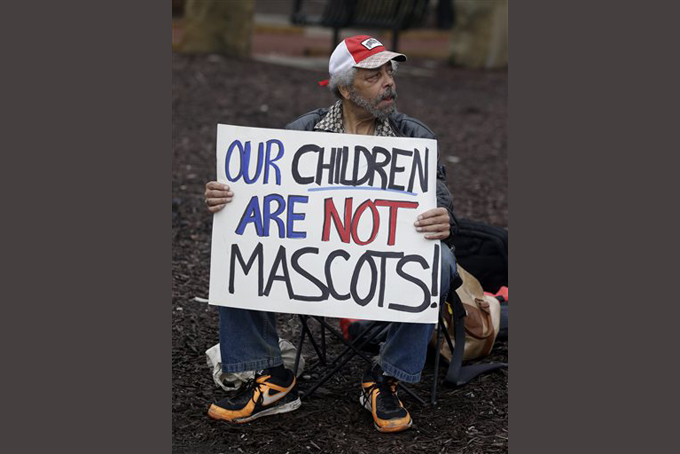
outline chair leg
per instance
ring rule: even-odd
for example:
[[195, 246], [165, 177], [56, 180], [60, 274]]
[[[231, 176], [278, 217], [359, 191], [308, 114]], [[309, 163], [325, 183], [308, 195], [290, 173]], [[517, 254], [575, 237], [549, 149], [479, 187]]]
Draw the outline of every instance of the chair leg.
[[[444, 309], [446, 302], [440, 305], [437, 327], [437, 335], [433, 381], [431, 396], [431, 404], [436, 406], [437, 398], [437, 392], [439, 371], [440, 359], [441, 355], [440, 351], [442, 343], [442, 332], [452, 354], [454, 351], [454, 346], [449, 333], [444, 322]], [[458, 298], [458, 295], [454, 291], [453, 298]]]
[[[367, 343], [371, 341], [381, 331], [377, 330], [363, 342], [358, 347], [348, 341], [336, 330], [319, 317], [313, 316], [317, 321], [327, 328], [329, 332], [339, 339], [343, 343], [353, 350], [354, 352], [350, 357], [343, 361], [342, 365], [346, 364], [355, 354], [359, 356], [371, 366], [374, 362], [359, 350]], [[407, 393], [421, 404], [425, 406], [427, 404], [425, 401], [403, 384], [399, 386]], [[335, 368], [333, 374], [342, 366], [340, 365]], [[327, 379], [330, 378], [331, 373]], [[315, 386], [314, 389], [319, 386]]]
[[433, 406], [436, 405], [437, 399], [437, 391], [439, 371], [440, 353], [441, 344], [442, 340], [442, 326], [443, 326], [441, 313], [442, 314], [441, 307], [440, 312], [439, 319], [437, 325], [437, 334], [434, 369], [433, 380], [431, 395], [431, 403]]
[[[302, 327], [301, 329], [300, 338], [299, 338], [293, 372], [297, 377], [297, 375], [302, 348], [306, 332]], [[306, 326], [306, 320], [303, 315], [298, 315], [302, 326]]]
[[306, 332], [309, 337], [309, 341], [310, 341], [316, 353], [319, 360], [323, 366], [326, 366], [326, 362], [325, 353], [323, 353], [314, 339], [314, 337], [308, 325], [305, 321], [302, 325], [303, 330]]
[[[323, 354], [324, 361], [324, 365], [326, 365], [326, 359], [327, 361], [326, 352], [327, 354], [326, 345], [326, 331], [325, 327], [321, 324], [321, 346]], [[325, 320], [325, 316], [323, 319]]]
[[[378, 324], [385, 323], [385, 326], [388, 326], [386, 322], [373, 321], [366, 326], [363, 331], [360, 332], [352, 342], [352, 345], [360, 345], [356, 348], [360, 349], [364, 347], [368, 341], [364, 340], [361, 344], [358, 343], [364, 336], [368, 335], [371, 330]], [[351, 347], [347, 347], [344, 351], [339, 354], [333, 361], [331, 365], [335, 365], [344, 355], [351, 351]], [[376, 329], [376, 334], [382, 332], [384, 328]], [[371, 341], [374, 337], [376, 336], [371, 336]]]
[[[370, 364], [373, 362], [369, 359], [358, 350], [363, 346], [363, 344], [357, 347], [351, 345], [347, 346], [350, 351], [354, 348], [354, 352], [349, 354], [345, 359], [335, 366], [332, 370], [328, 372], [316, 383], [308, 390], [304, 394], [305, 398], [309, 396], [319, 387], [329, 379], [336, 373], [357, 354]], [[380, 333], [379, 331], [376, 331], [363, 342], [365, 343], [369, 342]], [[330, 333], [335, 334], [330, 328], [328, 328]], [[340, 335], [343, 341], [342, 335]]]

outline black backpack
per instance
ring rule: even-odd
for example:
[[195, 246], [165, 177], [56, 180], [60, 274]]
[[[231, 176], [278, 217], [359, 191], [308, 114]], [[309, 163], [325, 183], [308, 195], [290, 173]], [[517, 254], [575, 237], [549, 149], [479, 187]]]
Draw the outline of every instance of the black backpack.
[[485, 291], [495, 293], [503, 286], [508, 286], [508, 233], [506, 229], [467, 219], [458, 219], [458, 232], [453, 236], [454, 251], [457, 262], [467, 271], [477, 278]]

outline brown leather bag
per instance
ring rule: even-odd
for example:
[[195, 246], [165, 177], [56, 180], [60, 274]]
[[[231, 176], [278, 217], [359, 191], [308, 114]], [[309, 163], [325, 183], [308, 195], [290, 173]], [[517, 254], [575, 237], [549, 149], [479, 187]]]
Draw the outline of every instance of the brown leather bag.
[[[464, 320], [465, 332], [465, 342], [463, 360], [469, 360], [483, 357], [489, 354], [492, 349], [499, 331], [501, 314], [500, 303], [496, 298], [484, 294], [483, 290], [478, 280], [459, 265], [456, 266], [463, 283], [456, 291], [460, 298], [466, 313]], [[454, 337], [453, 326], [453, 312], [450, 304], [447, 300], [444, 312], [444, 323], [453, 341]], [[440, 353], [447, 361], [451, 361], [452, 353], [447, 342], [443, 342], [440, 348]], [[430, 344], [434, 348], [436, 344], [436, 329]]]

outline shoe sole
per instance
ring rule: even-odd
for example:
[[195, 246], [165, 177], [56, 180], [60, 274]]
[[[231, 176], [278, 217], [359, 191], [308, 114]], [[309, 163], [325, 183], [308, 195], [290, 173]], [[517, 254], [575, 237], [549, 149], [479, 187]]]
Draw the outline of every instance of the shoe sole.
[[261, 417], [266, 416], [284, 413], [291, 412], [297, 409], [301, 406], [301, 400], [298, 396], [296, 400], [261, 411], [248, 417], [230, 420], [222, 417], [218, 414], [209, 409], [208, 414], [213, 419], [226, 421], [234, 423], [246, 423], [252, 421]]
[[[411, 418], [407, 426], [398, 427], [394, 428], [381, 428], [374, 420], [374, 426], [379, 432], [384, 433], [391, 433], [403, 431], [409, 429], [412, 425], [413, 420]], [[363, 392], [359, 396], [360, 403], [363, 407], [373, 415], [371, 403], [370, 399], [366, 398]]]

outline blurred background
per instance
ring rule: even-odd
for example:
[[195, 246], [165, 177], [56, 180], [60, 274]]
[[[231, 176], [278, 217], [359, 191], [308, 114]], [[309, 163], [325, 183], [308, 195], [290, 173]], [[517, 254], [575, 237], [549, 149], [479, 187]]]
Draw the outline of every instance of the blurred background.
[[[334, 46], [343, 37], [361, 33], [371, 34], [393, 49], [414, 57], [449, 61], [453, 64], [471, 68], [505, 68], [508, 62], [507, 24], [508, 20], [508, 0], [225, 0], [217, 1], [195, 0], [172, 0], [173, 22], [173, 50], [186, 53], [215, 52], [235, 56], [274, 60], [283, 57], [327, 57]], [[314, 65], [317, 61], [309, 59], [300, 65]]]

